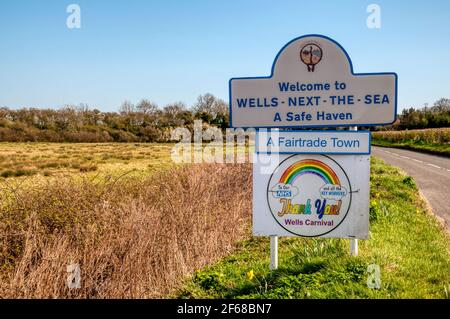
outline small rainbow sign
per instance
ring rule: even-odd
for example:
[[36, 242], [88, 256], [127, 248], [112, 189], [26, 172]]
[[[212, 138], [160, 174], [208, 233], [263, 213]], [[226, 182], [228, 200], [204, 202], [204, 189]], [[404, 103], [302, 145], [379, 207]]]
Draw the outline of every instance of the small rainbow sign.
[[279, 183], [289, 184], [293, 184], [296, 179], [301, 176], [305, 174], [312, 174], [317, 176], [321, 178], [326, 184], [341, 185], [340, 181], [335, 173], [329, 166], [318, 160], [310, 159], [306, 159], [297, 162], [288, 167], [281, 177]]

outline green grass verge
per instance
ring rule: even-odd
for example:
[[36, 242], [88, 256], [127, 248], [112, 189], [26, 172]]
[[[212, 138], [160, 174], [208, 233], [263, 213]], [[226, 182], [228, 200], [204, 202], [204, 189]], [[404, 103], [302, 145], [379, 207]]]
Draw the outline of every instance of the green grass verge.
[[433, 154], [448, 156], [450, 156], [450, 144], [433, 144], [425, 143], [422, 141], [413, 141], [391, 142], [389, 141], [372, 139], [372, 145], [376, 146], [389, 147], [408, 149]]
[[[279, 244], [279, 270], [269, 272], [269, 238], [254, 238], [241, 242], [236, 252], [217, 263], [196, 272], [184, 282], [181, 288], [176, 291], [175, 297], [182, 298], [449, 298], [450, 282], [450, 262], [449, 239], [442, 227], [434, 218], [428, 215], [423, 201], [419, 198], [418, 191], [413, 179], [405, 175], [398, 169], [387, 165], [379, 159], [372, 159], [371, 176], [370, 239], [360, 241], [360, 255], [356, 257], [349, 257], [349, 241], [342, 239], [329, 239], [281, 238]], [[369, 277], [368, 268], [369, 264], [378, 264], [381, 270], [381, 285], [379, 289], [368, 288], [367, 281]]]

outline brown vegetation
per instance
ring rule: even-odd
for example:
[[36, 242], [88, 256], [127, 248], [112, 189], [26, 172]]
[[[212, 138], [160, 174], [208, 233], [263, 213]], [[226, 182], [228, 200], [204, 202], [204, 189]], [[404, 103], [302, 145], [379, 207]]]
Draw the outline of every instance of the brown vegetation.
[[[124, 178], [108, 182], [62, 179], [49, 185], [37, 185], [31, 189], [13, 189], [2, 186], [0, 197], [0, 277], [0, 298], [149, 298], [165, 296], [172, 290], [183, 276], [228, 254], [238, 241], [247, 235], [251, 208], [251, 171], [249, 165], [211, 165], [203, 164], [179, 167], [156, 173], [150, 178]], [[69, 289], [67, 285], [67, 265], [78, 262], [81, 270], [81, 289]]]
[[141, 174], [151, 173], [156, 170], [172, 165], [170, 154], [173, 145], [158, 143], [86, 143], [78, 144], [56, 143], [0, 143], [0, 184], [3, 178], [13, 178], [34, 175], [58, 177], [73, 174], [86, 173], [95, 171], [102, 174], [121, 173], [135, 169]]
[[374, 139], [379, 140], [383, 140], [391, 142], [420, 142], [430, 144], [446, 144], [450, 143], [450, 128], [438, 128], [436, 129], [410, 130], [398, 131], [387, 131], [373, 132], [372, 135]]

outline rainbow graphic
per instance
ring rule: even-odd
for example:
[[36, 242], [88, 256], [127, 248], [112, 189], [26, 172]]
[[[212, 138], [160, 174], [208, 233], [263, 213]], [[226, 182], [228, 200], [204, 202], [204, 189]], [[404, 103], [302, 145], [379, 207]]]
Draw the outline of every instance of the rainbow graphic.
[[284, 172], [279, 181], [279, 183], [289, 184], [293, 184], [296, 179], [301, 176], [305, 174], [311, 174], [315, 175], [319, 177], [327, 184], [340, 185], [340, 180], [332, 169], [327, 165], [320, 161], [312, 159], [306, 159], [297, 162], [293, 164]]

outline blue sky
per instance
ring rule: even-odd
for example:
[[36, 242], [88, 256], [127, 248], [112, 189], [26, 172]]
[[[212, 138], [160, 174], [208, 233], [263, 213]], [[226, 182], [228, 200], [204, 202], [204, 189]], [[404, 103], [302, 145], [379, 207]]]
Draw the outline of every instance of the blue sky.
[[[450, 1], [304, 1], [300, 0], [292, 1], [203, 1], [73, 0], [48, 0], [44, 1], [2, 0], [0, 4], [0, 106], [19, 107], [61, 107], [67, 104], [85, 103], [105, 111], [116, 111], [123, 100], [127, 99], [135, 103], [145, 97], [162, 106], [173, 101], [183, 101], [192, 106], [199, 94], [209, 92], [227, 101], [228, 81], [231, 77], [269, 75], [274, 57], [283, 45], [297, 36], [312, 33], [327, 35], [340, 43], [347, 51], [352, 59], [355, 72], [370, 72], [393, 71], [399, 74], [399, 109], [431, 103], [441, 97], [450, 97]], [[381, 29], [370, 29], [366, 26], [367, 6], [376, 2], [381, 8]], [[81, 6], [81, 29], [68, 29], [66, 8], [71, 2]]]

